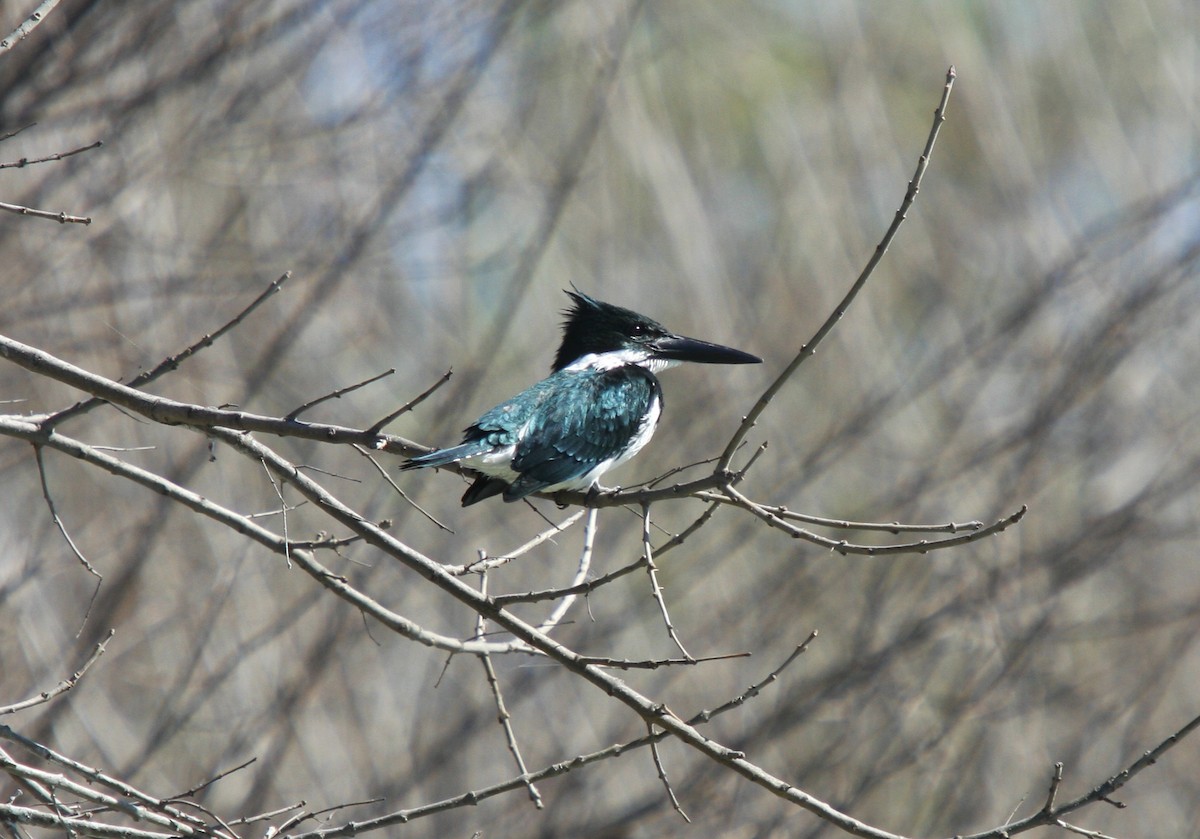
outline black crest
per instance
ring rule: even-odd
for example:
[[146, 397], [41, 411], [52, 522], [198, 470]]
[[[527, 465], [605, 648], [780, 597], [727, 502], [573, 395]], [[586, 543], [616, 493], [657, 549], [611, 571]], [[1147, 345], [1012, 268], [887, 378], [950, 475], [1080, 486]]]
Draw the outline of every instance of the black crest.
[[665, 327], [652, 319], [628, 309], [601, 301], [577, 291], [567, 290], [574, 303], [573, 307], [564, 311], [563, 336], [552, 370], [560, 370], [587, 354], [596, 354], [615, 351], [669, 334]]

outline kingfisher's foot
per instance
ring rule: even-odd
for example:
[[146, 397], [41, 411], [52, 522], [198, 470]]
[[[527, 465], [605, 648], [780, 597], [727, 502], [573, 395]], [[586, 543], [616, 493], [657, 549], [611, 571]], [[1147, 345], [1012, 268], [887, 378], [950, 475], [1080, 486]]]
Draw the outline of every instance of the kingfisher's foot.
[[587, 491], [585, 498], [585, 506], [592, 507], [601, 496], [618, 493], [622, 489], [618, 486], [610, 487], [606, 487], [596, 483], [591, 486]]

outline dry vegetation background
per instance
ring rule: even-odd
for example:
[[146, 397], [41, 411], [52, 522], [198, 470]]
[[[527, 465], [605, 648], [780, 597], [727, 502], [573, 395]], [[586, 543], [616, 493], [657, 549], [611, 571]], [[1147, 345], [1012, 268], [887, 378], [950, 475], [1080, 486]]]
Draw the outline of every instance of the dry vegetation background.
[[[0, 162], [105, 144], [60, 162], [0, 170], [0, 201], [93, 217], [89, 227], [4, 214], [0, 221], [0, 331], [95, 372], [126, 380], [225, 322], [286, 269], [295, 279], [240, 328], [150, 389], [180, 400], [281, 416], [304, 401], [394, 367], [395, 376], [316, 409], [309, 418], [362, 428], [455, 369], [451, 383], [388, 430], [426, 444], [450, 444], [467, 421], [546, 372], [568, 283], [681, 330], [763, 355], [762, 368], [685, 368], [665, 374], [666, 414], [654, 443], [612, 478], [628, 484], [716, 453], [758, 394], [817, 327], [865, 263], [903, 196], [949, 64], [960, 74], [933, 163], [909, 220], [857, 304], [750, 435], [771, 445], [744, 484], [752, 497], [835, 518], [934, 522], [996, 519], [1027, 503], [1025, 521], [993, 539], [929, 556], [843, 557], [788, 538], [729, 508], [661, 565], [672, 618], [692, 653], [755, 652], [752, 658], [623, 675], [686, 714], [736, 695], [818, 628], [810, 651], [758, 700], [715, 721], [708, 732], [784, 778], [867, 822], [908, 836], [989, 829], [1041, 806], [1054, 762], [1065, 763], [1064, 795], [1087, 791], [1200, 712], [1200, 283], [1200, 7], [1191, 0], [1120, 4], [695, 2], [65, 2], [0, 61], [0, 117], [4, 131], [38, 123], [0, 144]], [[258, 762], [211, 787], [203, 803], [224, 813], [264, 812], [305, 799], [311, 809], [383, 796], [339, 817], [360, 818], [447, 797], [515, 775], [481, 667], [382, 632], [279, 558], [147, 491], [47, 451], [47, 481], [67, 529], [105, 581], [84, 624], [94, 584], [52, 524], [29, 444], [0, 440], [0, 704], [35, 694], [69, 673], [110, 626], [117, 631], [103, 658], [72, 693], [2, 723], [164, 796], [256, 756]], [[519, 791], [388, 831], [410, 837], [834, 836], [841, 833], [676, 744], [662, 754], [691, 826], [678, 818], [644, 750], [543, 782], [544, 812]], [[495, 502], [459, 511], [462, 480], [448, 473], [394, 473], [405, 491], [455, 530], [444, 534], [394, 493], [351, 449], [282, 439], [282, 453], [340, 477], [317, 476], [409, 544], [449, 564], [516, 547], [544, 526], [532, 508]], [[514, 726], [531, 769], [645, 733], [636, 716], [553, 665], [517, 656], [496, 661]], [[279, 508], [265, 473], [218, 444], [104, 409], [70, 431], [97, 445], [152, 448], [120, 455], [247, 514]], [[1096, 804], [1076, 822], [1124, 839], [1193, 835], [1200, 818], [1200, 740], [1187, 740], [1116, 796], [1127, 808]], [[643, 574], [601, 590], [555, 637], [581, 651], [631, 658], [673, 655]], [[352, 546], [325, 561], [380, 601], [435, 631], [469, 637], [474, 616], [371, 549]], [[577, 529], [504, 570], [491, 584], [509, 592], [568, 582], [580, 547]], [[80, 393], [0, 362], [0, 397], [34, 413], [70, 405]], [[611, 508], [600, 515], [598, 572], [638, 555], [639, 517]], [[655, 520], [669, 532], [688, 524], [701, 504], [658, 505]], [[288, 517], [292, 535], [330, 526], [304, 507]], [[34, 4], [4, 2], [0, 30], [11, 32]]]

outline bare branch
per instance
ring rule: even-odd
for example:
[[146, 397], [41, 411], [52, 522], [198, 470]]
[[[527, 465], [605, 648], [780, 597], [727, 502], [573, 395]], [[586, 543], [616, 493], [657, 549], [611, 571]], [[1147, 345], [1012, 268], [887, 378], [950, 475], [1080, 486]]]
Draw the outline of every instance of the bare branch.
[[[637, 560], [602, 576], [568, 587], [505, 595], [495, 595], [492, 600], [499, 605], [504, 606], [521, 602], [534, 602], [544, 600], [554, 600], [568, 594], [587, 594], [644, 566], [645, 556], [640, 554]], [[705, 510], [688, 528], [676, 535], [657, 549], [659, 556], [682, 544], [691, 535], [709, 521], [722, 502], [712, 502]]]
[[176, 839], [181, 835], [186, 836], [209, 835], [207, 831], [197, 831], [189, 828], [166, 832], [159, 832], [106, 824], [95, 821], [91, 816], [75, 817], [68, 817], [39, 810], [0, 802], [0, 824], [9, 823], [48, 828], [56, 828], [65, 831], [68, 836], [88, 836], [103, 839]]
[[666, 791], [673, 808], [685, 822], [691, 824], [691, 819], [682, 808], [667, 776], [658, 747], [658, 740], [654, 738], [653, 726], [647, 722], [647, 729], [649, 736], [651, 753], [656, 772]]
[[[991, 830], [962, 837], [962, 839], [1001, 839], [1039, 827], [1053, 824], [1062, 827], [1062, 817], [1097, 802], [1111, 802], [1110, 796], [1125, 785], [1141, 772], [1154, 764], [1168, 751], [1200, 727], [1200, 715], [1188, 722], [1153, 748], [1142, 755], [1127, 767], [1099, 784], [1088, 792], [1060, 806], [1053, 806], [1058, 784], [1053, 780], [1046, 805], [1028, 817]], [[1061, 771], [1056, 764], [1055, 779], [1061, 775]]]
[[[41, 758], [83, 776], [92, 784], [106, 787], [128, 801], [105, 796], [113, 802], [105, 805], [138, 818], [143, 817], [155, 823], [173, 827], [186, 835], [194, 835], [196, 827], [203, 827], [203, 822], [180, 811], [168, 802], [145, 793], [124, 782], [105, 773], [76, 761], [22, 735], [7, 726], [0, 725], [0, 738], [17, 744]], [[93, 797], [103, 794], [90, 790], [87, 795], [77, 791], [72, 792], [100, 804], [100, 799]], [[35, 770], [17, 765], [23, 776], [39, 778]], [[88, 831], [79, 831], [87, 835], [120, 835], [96, 833]], [[54, 775], [56, 787], [58, 779], [66, 780], [60, 775]], [[23, 822], [45, 826], [44, 822]], [[0, 819], [6, 814], [0, 808]]]
[[[595, 508], [588, 508], [584, 529], [584, 536], [573, 584], [577, 585], [583, 582], [590, 572], [592, 558], [593, 554], [598, 512]], [[577, 598], [577, 594], [568, 594], [563, 597], [555, 608], [547, 618], [538, 625], [538, 632], [548, 633], [561, 623]]]
[[[507, 745], [514, 759], [518, 771], [522, 777], [527, 776], [528, 771], [519, 747], [512, 724], [511, 716], [505, 704], [494, 665], [489, 654], [485, 651], [478, 656], [484, 668], [487, 681], [492, 692], [497, 711], [497, 719], [504, 732]], [[527, 781], [526, 786], [528, 794], [536, 809], [541, 810], [545, 808], [539, 791], [532, 781]], [[486, 633], [486, 618], [481, 614], [477, 615], [476, 636], [482, 639]], [[481, 580], [480, 593], [486, 596], [487, 576], [485, 572], [480, 574]]]
[[[416, 445], [402, 439], [346, 427], [263, 416], [240, 411], [194, 405], [147, 394], [72, 365], [49, 354], [0, 335], [0, 356], [33, 372], [78, 388], [94, 395], [100, 400], [142, 415], [155, 422], [170, 425], [184, 425], [197, 429], [221, 427], [243, 431], [259, 431], [278, 435], [345, 444], [357, 443], [372, 448], [416, 452]], [[61, 421], [62, 413], [51, 418], [52, 425]]]
[[[656, 703], [596, 666], [583, 663], [575, 653], [501, 608], [442, 569], [441, 565], [401, 543], [342, 504], [297, 468], [248, 436], [222, 428], [213, 428], [209, 433], [255, 460], [260, 460], [338, 522], [364, 536], [366, 541], [411, 567], [466, 606], [500, 625], [517, 639], [509, 645], [476, 646], [484, 642], [459, 642], [423, 629], [387, 609], [323, 567], [306, 551], [292, 551], [293, 561], [325, 587], [399, 633], [427, 645], [466, 652], [538, 650], [654, 724], [665, 729], [685, 743], [765, 789], [857, 835], [886, 839], [895, 836], [864, 824], [746, 760], [744, 755], [704, 736], [660, 704]], [[53, 433], [45, 434], [36, 425], [0, 416], [0, 432], [40, 442], [143, 484], [282, 553], [282, 540], [241, 516], [156, 476]], [[121, 396], [135, 406], [150, 398], [134, 390]]]
[[57, 212], [37, 209], [24, 206], [0, 202], [0, 210], [20, 215], [53, 220], [63, 224], [71, 223], [89, 225], [93, 222], [91, 217], [76, 216], [68, 214], [64, 211]]
[[1062, 762], [1056, 762], [1050, 784], [1045, 805], [1043, 807], [1043, 812], [1052, 813], [1059, 788], [1063, 779], [1064, 765]]
[[[356, 835], [354, 828], [361, 832], [407, 823], [416, 819], [464, 806], [473, 806], [486, 799], [521, 788], [528, 783], [559, 776], [591, 764], [621, 756], [630, 751], [648, 746], [669, 736], [668, 731], [649, 729], [652, 733], [640, 738], [552, 764], [536, 772], [516, 777], [489, 787], [471, 791], [453, 798], [389, 814], [352, 826], [330, 830], [313, 831], [291, 837], [291, 839], [332, 839], [336, 837]], [[702, 711], [688, 720], [693, 724], [703, 724], [718, 716], [743, 704], [776, 680], [783, 671], [794, 662], [816, 636], [815, 632], [762, 680], [753, 684], [739, 695], [712, 709]]]
[[[242, 323], [248, 315], [258, 308], [265, 301], [279, 291], [286, 282], [293, 276], [289, 270], [272, 282], [253, 300], [229, 321], [215, 331], [204, 336], [183, 350], [164, 359], [155, 367], [136, 376], [129, 382], [128, 387], [138, 389], [177, 369], [179, 365], [202, 350], [211, 346], [219, 339]], [[107, 401], [97, 397], [79, 403], [54, 415], [48, 422], [49, 428], [89, 410]]]
[[552, 540], [555, 536], [569, 528], [585, 516], [586, 510], [580, 509], [562, 521], [541, 532], [520, 546], [499, 556], [489, 556], [485, 554], [471, 564], [446, 566], [446, 572], [458, 576], [484, 571], [503, 566], [540, 545]]
[[818, 630], [813, 630], [804, 641], [797, 645], [778, 667], [768, 673], [763, 679], [749, 687], [742, 693], [720, 706], [710, 711], [703, 711], [692, 718], [693, 725], [708, 721], [713, 717], [739, 706], [759, 695], [763, 689], [776, 681], [783, 672], [805, 652], [818, 635]]
[[285, 420], [290, 421], [294, 420], [301, 414], [311, 408], [330, 400], [339, 399], [344, 395], [353, 392], [395, 374], [395, 368], [389, 368], [388, 370], [359, 382], [333, 391], [303, 404], [294, 409], [284, 416]]
[[913, 177], [890, 226], [877, 246], [872, 256], [848, 292], [807, 344], [803, 345], [794, 358], [766, 390], [747, 414], [727, 445], [718, 463], [717, 471], [727, 470], [734, 454], [765, 409], [802, 363], [813, 354], [818, 346], [842, 318], [880, 262], [904, 220], [917, 195], [940, 129], [945, 119], [945, 113], [956, 76], [955, 68], [951, 66], [947, 72], [941, 100], [934, 113], [933, 122]]
[[0, 54], [6, 52], [30, 34], [58, 4], [61, 0], [45, 0], [35, 9], [25, 21], [6, 37], [0, 41]]
[[764, 510], [785, 520], [799, 521], [826, 528], [866, 531], [880, 531], [894, 534], [922, 532], [949, 533], [956, 534], [965, 531], [975, 531], [984, 527], [984, 522], [977, 520], [962, 522], [950, 522], [935, 524], [907, 524], [896, 521], [888, 522], [862, 522], [822, 517], [790, 510], [783, 506], [760, 505]]
[[658, 606], [669, 636], [676, 646], [687, 660], [695, 660], [681, 642], [671, 621], [662, 590], [657, 578], [657, 569], [653, 559], [653, 550], [650, 537], [650, 504], [643, 504], [643, 528], [642, 532], [643, 554], [643, 561], [647, 571], [651, 585], [652, 594]]
[[752, 657], [752, 652], [738, 652], [685, 658], [650, 659], [646, 660], [620, 659], [608, 657], [585, 655], [580, 657], [580, 663], [613, 669], [627, 670], [634, 669], [656, 669], [669, 666], [693, 666], [710, 662]]
[[[67, 779], [64, 775], [51, 773], [18, 763], [9, 756], [4, 750], [0, 748], [0, 769], [13, 777], [35, 782], [50, 790], [60, 789], [77, 798], [97, 804], [104, 808], [122, 813], [134, 819], [169, 828], [185, 835], [192, 835], [197, 832], [196, 828], [203, 828], [204, 824], [201, 820], [186, 816], [159, 802], [154, 802], [152, 806], [145, 806], [129, 802]], [[172, 810], [173, 815], [162, 815], [166, 810]]]
[[[0, 170], [12, 168], [23, 168], [27, 166], [49, 162], [59, 161], [68, 157], [101, 147], [104, 141], [97, 140], [91, 144], [65, 152], [56, 153], [35, 159], [23, 158], [13, 162], [0, 162]], [[8, 139], [5, 137], [0, 139]]]
[[395, 411], [385, 416], [367, 428], [369, 432], [377, 433], [385, 426], [398, 417], [410, 411], [425, 400], [449, 381], [453, 373], [453, 369], [448, 369], [439, 380]]
[[1086, 829], [1073, 825], [1061, 820], [1055, 820], [1054, 824], [1059, 827], [1069, 832], [1092, 839], [1116, 839], [1116, 837], [1096, 831]]
[[89, 600], [76, 637], [82, 632], [103, 582], [103, 577], [91, 564], [79, 549], [71, 537], [57, 512], [52, 496], [49, 490], [42, 453], [42, 446], [34, 445], [35, 458], [39, 474], [43, 497], [47, 504], [53, 522], [78, 560], [91, 575], [97, 578], [96, 586]]
[[285, 562], [288, 568], [292, 568], [291, 551], [292, 544], [289, 536], [287, 515], [288, 507], [280, 487], [265, 462], [260, 461], [265, 475], [270, 483], [274, 492], [280, 503], [279, 513], [281, 520], [283, 549]]
[[[307, 806], [307, 801], [302, 800], [293, 804], [286, 805], [275, 810], [234, 819], [228, 822], [232, 825], [249, 824], [260, 821], [270, 820]], [[276, 834], [280, 834], [315, 814], [309, 813], [298, 814], [294, 820], [290, 820], [277, 827]]]
[[32, 122], [17, 128], [0, 134], [0, 142], [8, 140], [37, 125], [37, 122]]
[[[278, 827], [273, 833], [268, 832], [268, 836], [281, 835], [295, 826], [309, 819], [315, 819], [324, 815], [352, 807], [363, 806], [377, 803], [385, 799], [379, 798], [339, 804], [312, 812], [297, 813]], [[271, 814], [263, 814], [262, 816], [252, 817], [253, 821], [263, 820], [271, 817]], [[306, 806], [306, 802], [301, 801], [298, 805], [293, 805], [286, 810]]]
[[[35, 424], [17, 418], [0, 416], [0, 434], [37, 443], [64, 453], [147, 488], [233, 530], [282, 556], [288, 554], [294, 562], [325, 587], [395, 632], [425, 645], [458, 652], [477, 652], [487, 649], [494, 653], [534, 651], [521, 641], [486, 644], [466, 642], [430, 631], [386, 608], [348, 583], [345, 578], [328, 570], [309, 551], [286, 545], [282, 538], [243, 515], [215, 503], [156, 474], [127, 463], [56, 432], [45, 433]], [[270, 450], [245, 438], [239, 433], [216, 428], [213, 433], [240, 450], [265, 455]], [[383, 529], [351, 515], [352, 519], [372, 533], [383, 534]], [[281, 461], [271, 452], [267, 463], [278, 476]], [[288, 464], [289, 480], [302, 475], [298, 467]], [[388, 537], [387, 542], [394, 549], [402, 544]]]
[[[782, 531], [795, 538], [804, 540], [844, 555], [850, 554], [872, 556], [929, 552], [959, 546], [983, 539], [1000, 532], [1019, 522], [1027, 512], [1027, 507], [1023, 505], [1014, 513], [990, 525], [961, 535], [940, 539], [881, 546], [853, 544], [843, 540], [830, 539], [790, 524], [762, 505], [751, 500], [730, 486], [725, 492], [730, 501], [749, 511], [771, 526]], [[705, 498], [720, 498], [715, 495], [703, 494]]]
[[9, 714], [42, 704], [72, 689], [105, 651], [106, 644], [115, 635], [115, 630], [109, 629], [104, 638], [94, 646], [92, 652], [79, 669], [52, 688], [26, 700], [5, 706], [0, 706], [0, 716]]
[[352, 444], [354, 448], [368, 460], [378, 473], [401, 498], [437, 527], [445, 532], [452, 533], [452, 529], [438, 519], [431, 513], [411, 499], [408, 494], [403, 491], [385, 468], [376, 461], [371, 450], [359, 444]]
[[172, 802], [191, 797], [199, 792], [255, 763], [258, 759], [253, 757], [229, 769], [223, 770], [212, 777], [191, 788], [168, 797], [162, 800]]
[[[267, 464], [311, 501], [340, 523], [364, 535], [368, 543], [389, 554], [419, 573], [443, 591], [512, 634], [518, 643], [540, 652], [626, 706], [643, 719], [665, 729], [689, 746], [775, 795], [803, 808], [850, 833], [875, 839], [894, 839], [895, 835], [872, 827], [848, 815], [747, 760], [744, 754], [706, 737], [663, 705], [650, 699], [600, 668], [582, 663], [579, 655], [505, 610], [443, 570], [441, 565], [419, 553], [363, 519], [289, 463], [248, 436], [216, 428], [211, 433], [255, 459], [263, 458]], [[297, 553], [297, 564], [341, 597], [381, 612], [387, 612], [338, 578], [333, 580], [308, 557], [302, 564]], [[433, 643], [429, 633], [422, 633], [422, 643]]]

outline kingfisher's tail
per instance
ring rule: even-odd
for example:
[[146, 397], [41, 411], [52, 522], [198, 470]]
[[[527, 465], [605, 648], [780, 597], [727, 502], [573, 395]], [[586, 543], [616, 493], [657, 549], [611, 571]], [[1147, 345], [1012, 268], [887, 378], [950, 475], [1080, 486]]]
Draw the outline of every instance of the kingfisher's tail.
[[399, 466], [403, 470], [443, 466], [486, 453], [494, 447], [485, 440], [475, 440], [450, 448], [438, 450], [406, 460]]

